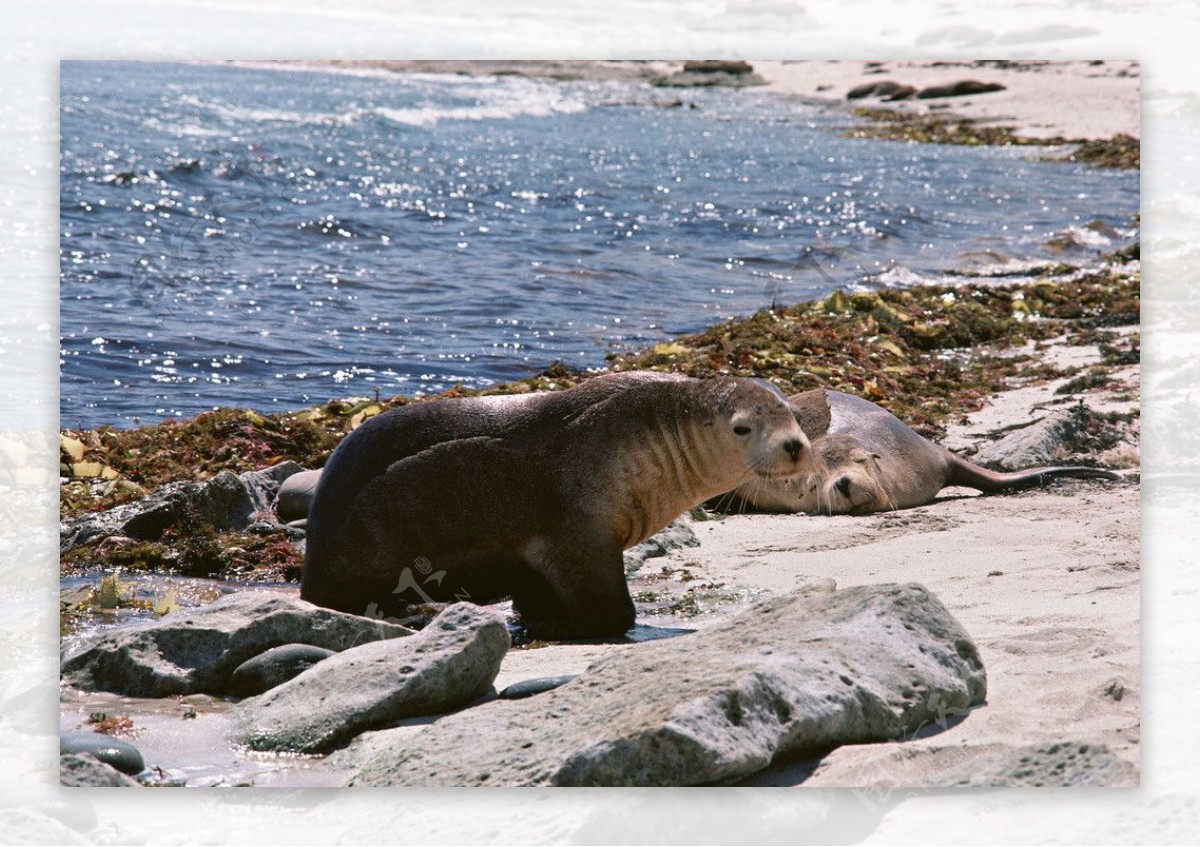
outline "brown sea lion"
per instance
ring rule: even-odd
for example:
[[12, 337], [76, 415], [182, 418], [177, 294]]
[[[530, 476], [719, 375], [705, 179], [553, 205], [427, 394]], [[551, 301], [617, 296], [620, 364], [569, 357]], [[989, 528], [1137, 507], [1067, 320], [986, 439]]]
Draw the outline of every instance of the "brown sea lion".
[[948, 486], [964, 486], [991, 493], [1039, 485], [1052, 478], [1067, 477], [1117, 479], [1117, 475], [1105, 470], [1071, 466], [1039, 467], [1011, 473], [996, 472], [980, 467], [919, 435], [887, 410], [860, 397], [827, 389], [818, 389], [790, 396], [788, 402], [811, 443], [814, 459], [814, 472], [788, 481], [752, 480], [713, 502], [719, 508], [822, 514], [861, 514], [920, 506], [932, 502], [941, 489]]
[[340, 443], [324, 468], [310, 509], [301, 597], [317, 604], [357, 614], [390, 614], [414, 603], [457, 600], [485, 603], [511, 596], [525, 626], [542, 637], [571, 638], [618, 636], [632, 627], [635, 612], [625, 580], [622, 551], [647, 538], [687, 509], [752, 478], [782, 478], [811, 470], [809, 444], [785, 401], [753, 381], [732, 378], [707, 380], [648, 374], [616, 374], [597, 377], [563, 391], [507, 396], [445, 399], [413, 404], [369, 418]]

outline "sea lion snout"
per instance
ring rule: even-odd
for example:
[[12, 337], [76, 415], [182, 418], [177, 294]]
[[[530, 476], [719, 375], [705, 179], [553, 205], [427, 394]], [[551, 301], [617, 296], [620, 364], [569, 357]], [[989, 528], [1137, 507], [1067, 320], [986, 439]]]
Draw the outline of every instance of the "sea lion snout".
[[793, 462], [797, 462], [804, 450], [804, 444], [800, 439], [792, 438], [785, 442], [784, 448], [792, 458]]

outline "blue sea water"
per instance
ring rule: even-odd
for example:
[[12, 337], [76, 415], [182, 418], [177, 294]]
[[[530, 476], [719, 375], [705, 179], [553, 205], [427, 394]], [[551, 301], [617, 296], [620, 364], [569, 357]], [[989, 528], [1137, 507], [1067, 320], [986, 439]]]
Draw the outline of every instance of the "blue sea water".
[[600, 367], [612, 349], [646, 345], [778, 302], [800, 301], [843, 286], [911, 284], [960, 268], [1012, 261], [1076, 261], [1135, 240], [1139, 174], [1035, 160], [1044, 150], [921, 145], [842, 138], [852, 120], [844, 111], [747, 90], [661, 90], [635, 84], [314, 70], [225, 64], [66, 62], [61, 67], [61, 425], [133, 425], [235, 404], [270, 412], [353, 395], [433, 392], [461, 382], [476, 387], [535, 373], [557, 359], [579, 367]]

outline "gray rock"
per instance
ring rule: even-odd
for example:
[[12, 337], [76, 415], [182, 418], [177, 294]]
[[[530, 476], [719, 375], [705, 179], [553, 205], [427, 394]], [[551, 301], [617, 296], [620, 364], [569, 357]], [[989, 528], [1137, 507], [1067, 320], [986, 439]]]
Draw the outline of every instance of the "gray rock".
[[237, 708], [241, 741], [254, 749], [313, 753], [326, 751], [369, 729], [380, 729], [407, 717], [441, 714], [457, 709], [487, 694], [511, 642], [504, 618], [493, 610], [461, 602], [446, 609], [413, 638], [364, 645], [335, 655], [264, 695], [241, 702]]
[[410, 635], [412, 631], [395, 624], [326, 609], [295, 598], [265, 593], [244, 593], [227, 596], [203, 608], [177, 610], [150, 626], [112, 630], [89, 639], [80, 651], [62, 660], [61, 675], [66, 684], [85, 690], [101, 690], [134, 696], [155, 697], [204, 692], [222, 694], [233, 670], [252, 657], [278, 645], [298, 643], [339, 651], [364, 643]]
[[1027, 426], [1012, 432], [1000, 440], [982, 447], [973, 458], [976, 463], [1009, 471], [1050, 464], [1060, 460], [1071, 452], [1070, 442], [1075, 432], [1074, 417], [1069, 411], [1063, 410], [1051, 413]]
[[132, 744], [103, 734], [89, 731], [60, 733], [60, 755], [87, 755], [123, 773], [133, 775], [145, 770], [145, 763], [141, 752]]
[[681, 516], [659, 532], [623, 553], [626, 575], [634, 573], [642, 567], [647, 559], [664, 556], [676, 549], [699, 546], [700, 542], [691, 528], [690, 519], [685, 516]]
[[138, 782], [110, 765], [86, 753], [66, 754], [60, 756], [60, 785], [67, 787], [96, 787], [100, 788], [121, 787], [141, 787]]
[[307, 518], [308, 512], [321, 476], [321, 470], [305, 470], [290, 476], [280, 485], [274, 504], [275, 511], [281, 521], [286, 523]]
[[335, 655], [334, 651], [306, 644], [288, 644], [270, 649], [244, 662], [234, 670], [226, 686], [227, 694], [243, 698], [258, 695], [291, 679], [328, 657]]
[[508, 686], [498, 693], [498, 697], [502, 699], [522, 699], [556, 689], [576, 678], [578, 674], [570, 674], [561, 676], [534, 678], [521, 681]]
[[732, 782], [759, 771], [778, 758], [816, 755], [839, 745], [893, 739], [983, 701], [987, 682], [974, 645], [958, 623], [924, 587], [912, 584], [856, 587], [834, 592], [811, 591], [773, 598], [715, 628], [671, 639], [645, 643], [602, 658], [569, 684], [527, 701], [496, 700], [442, 719], [413, 735], [359, 739], [368, 754], [351, 784], [436, 786], [577, 785], [697, 785]]
[[66, 553], [75, 546], [108, 536], [120, 535], [142, 540], [157, 540], [167, 528], [189, 513], [219, 529], [245, 529], [259, 517], [269, 515], [274, 497], [282, 481], [304, 469], [296, 463], [287, 460], [268, 469], [246, 472], [238, 476], [225, 470], [202, 482], [174, 482], [163, 486], [141, 500], [101, 512], [82, 515], [63, 522], [60, 531], [60, 553]]
[[1138, 768], [1116, 756], [1104, 745], [1078, 742], [1056, 743], [1016, 747], [980, 755], [935, 775], [928, 785], [943, 787], [1134, 787], [1139, 785]]

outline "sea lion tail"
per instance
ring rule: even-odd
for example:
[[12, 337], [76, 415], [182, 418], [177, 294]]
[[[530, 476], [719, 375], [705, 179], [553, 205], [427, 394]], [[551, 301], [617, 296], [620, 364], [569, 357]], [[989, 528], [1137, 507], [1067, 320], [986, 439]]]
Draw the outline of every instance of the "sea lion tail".
[[1037, 467], [1014, 472], [998, 472], [989, 470], [966, 460], [947, 450], [950, 472], [946, 486], [963, 486], [977, 489], [986, 493], [994, 493], [1042, 485], [1054, 478], [1089, 478], [1113, 480], [1120, 479], [1117, 474], [1104, 469], [1072, 466]]

